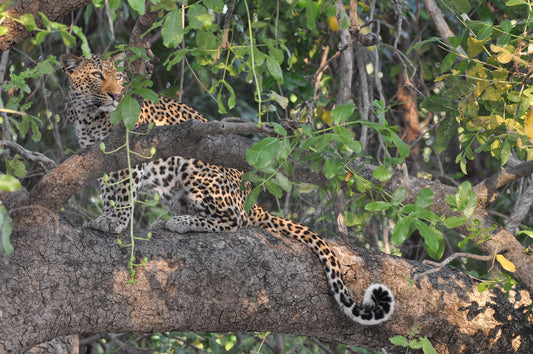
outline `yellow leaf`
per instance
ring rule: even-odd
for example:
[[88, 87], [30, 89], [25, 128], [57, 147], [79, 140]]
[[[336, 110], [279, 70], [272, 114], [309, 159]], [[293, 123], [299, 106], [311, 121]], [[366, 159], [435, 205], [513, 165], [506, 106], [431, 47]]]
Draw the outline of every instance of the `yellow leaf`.
[[483, 49], [485, 41], [476, 39], [472, 37], [468, 37], [467, 40], [467, 51], [470, 58], [473, 58], [479, 54]]
[[527, 114], [524, 124], [524, 129], [527, 136], [529, 140], [533, 143], [533, 107], [530, 107], [530, 108]]
[[330, 16], [332, 17], [328, 17], [327, 20], [329, 26], [331, 30], [336, 32], [337, 31], [339, 30], [339, 25], [336, 17], [334, 16]]
[[524, 65], [529, 65], [529, 63], [525, 61], [518, 56], [510, 52], [511, 48], [513, 47], [509, 46], [506, 48], [491, 44], [490, 48], [492, 52], [497, 53], [497, 59], [500, 63], [504, 64], [508, 63], [512, 60], [513, 60], [518, 63]]
[[515, 265], [504, 257], [503, 255], [499, 254], [496, 257], [497, 261], [499, 262], [503, 269], [504, 269], [509, 272], [515, 272], [516, 270], [516, 269]]
[[333, 125], [333, 121], [331, 115], [331, 111], [324, 111], [321, 117], [322, 121], [328, 125], [328, 126], [332, 126]]

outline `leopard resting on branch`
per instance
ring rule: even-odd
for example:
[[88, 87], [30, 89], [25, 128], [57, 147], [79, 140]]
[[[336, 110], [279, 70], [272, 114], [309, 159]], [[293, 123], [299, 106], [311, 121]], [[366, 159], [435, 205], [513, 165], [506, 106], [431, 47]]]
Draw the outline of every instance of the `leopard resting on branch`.
[[[132, 173], [134, 199], [141, 187], [158, 193], [162, 202], [175, 216], [168, 220], [154, 223], [151, 229], [166, 229], [177, 233], [198, 232], [228, 232], [247, 227], [259, 227], [273, 234], [293, 238], [308, 246], [319, 258], [324, 270], [329, 288], [342, 312], [353, 321], [366, 325], [374, 325], [388, 320], [394, 310], [394, 299], [392, 293], [384, 284], [373, 284], [367, 288], [361, 306], [355, 303], [349, 294], [342, 278], [340, 265], [332, 249], [320, 236], [303, 225], [275, 216], [256, 205], [247, 213], [242, 206], [251, 186], [246, 182], [247, 190], [241, 189], [242, 173], [235, 169], [211, 165], [198, 160], [174, 156], [169, 158], [153, 160], [134, 167]], [[119, 54], [107, 60], [94, 55], [91, 60], [65, 53], [61, 58], [62, 67], [70, 78], [68, 120], [73, 124], [80, 146], [85, 148], [105, 138], [113, 128], [108, 116], [115, 110], [122, 95], [127, 76], [117, 68], [123, 62], [124, 54]], [[89, 227], [107, 232], [120, 233], [125, 229], [131, 217], [130, 201], [130, 186], [127, 168], [110, 174], [107, 183], [100, 179], [101, 192], [104, 205], [104, 213], [96, 219], [89, 222]], [[192, 119], [207, 121], [200, 113], [186, 105], [161, 96], [157, 104], [144, 100], [137, 125], [148, 123], [159, 125], [177, 124]]]

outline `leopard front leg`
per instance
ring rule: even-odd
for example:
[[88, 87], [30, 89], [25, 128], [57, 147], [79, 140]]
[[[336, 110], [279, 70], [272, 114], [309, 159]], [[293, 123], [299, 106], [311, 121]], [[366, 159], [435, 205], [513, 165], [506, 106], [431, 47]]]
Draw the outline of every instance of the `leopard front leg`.
[[239, 228], [234, 221], [223, 221], [219, 219], [211, 217], [206, 217], [190, 215], [178, 215], [180, 216], [175, 216], [166, 221], [162, 220], [152, 223], [151, 228], [153, 230], [166, 230], [182, 234], [193, 232], [228, 232], [237, 230]]
[[128, 169], [125, 169], [111, 173], [107, 182], [99, 178], [101, 194], [104, 206], [104, 213], [100, 216], [92, 221], [88, 222], [88, 227], [105, 232], [116, 233], [120, 233], [126, 228], [131, 217], [131, 204], [137, 197], [137, 191], [142, 172], [142, 168], [136, 167], [132, 169], [133, 200], [132, 199], [132, 189], [131, 191]]

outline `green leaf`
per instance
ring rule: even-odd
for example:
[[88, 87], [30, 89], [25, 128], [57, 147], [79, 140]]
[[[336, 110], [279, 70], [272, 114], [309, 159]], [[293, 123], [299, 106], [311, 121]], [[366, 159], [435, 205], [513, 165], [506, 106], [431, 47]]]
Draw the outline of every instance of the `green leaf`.
[[439, 250], [439, 242], [438, 240], [439, 236], [435, 229], [429, 226], [425, 223], [419, 220], [414, 219], [414, 226], [416, 227], [420, 234], [425, 240], [425, 244], [431, 251], [436, 252]]
[[128, 0], [128, 4], [140, 15], [144, 15], [145, 13], [145, 0]]
[[195, 29], [203, 29], [208, 27], [212, 25], [212, 20], [211, 16], [208, 11], [204, 6], [197, 4], [192, 5], [187, 13], [187, 18], [189, 21], [191, 27]]
[[281, 148], [281, 142], [277, 139], [273, 137], [267, 137], [257, 142], [248, 149], [246, 155], [247, 162], [251, 165], [255, 167], [260, 170], [272, 165], [278, 154]]
[[325, 164], [324, 162], [323, 172], [326, 178], [328, 179], [332, 179], [336, 177], [343, 169], [342, 162], [336, 159], [326, 159]]
[[182, 18], [181, 10], [175, 9], [167, 14], [163, 26], [161, 30], [161, 34], [163, 41], [163, 45], [168, 48], [176, 48], [181, 43], [183, 39]]
[[529, 4], [525, 1], [523, 0], [510, 0], [505, 3], [506, 6], [512, 6], [525, 5]]
[[34, 142], [39, 142], [41, 138], [41, 132], [35, 120], [32, 120], [30, 126], [31, 124], [32, 136], [32, 140], [36, 141]]
[[261, 192], [261, 185], [257, 185], [259, 186], [254, 187], [251, 192], [247, 195], [244, 202], [243, 207], [246, 212], [249, 212], [254, 205], [255, 205], [260, 192]]
[[279, 172], [276, 176], [275, 180], [277, 184], [278, 185], [284, 190], [287, 192], [290, 192], [292, 188], [292, 185], [288, 178], [284, 175], [280, 173]]
[[269, 95], [270, 99], [272, 99], [278, 103], [283, 109], [286, 109], [288, 105], [289, 101], [290, 100], [286, 97], [282, 96], [277, 93], [273, 91], [271, 91]]
[[389, 203], [382, 201], [377, 201], [375, 202], [371, 202], [365, 205], [364, 209], [368, 211], [382, 211], [387, 210], [391, 207], [390, 203]]
[[204, 2], [205, 6], [209, 9], [211, 9], [217, 13], [222, 13], [224, 9], [224, 1], [222, 0], [204, 0]]
[[276, 80], [277, 83], [280, 84], [283, 82], [283, 75], [280, 64], [279, 64], [277, 60], [271, 56], [267, 56], [266, 61], [268, 71], [269, 71]]
[[425, 354], [437, 354], [437, 351], [436, 351], [427, 337], [421, 337], [420, 340], [422, 345], [422, 349], [424, 353]]
[[438, 215], [431, 211], [432, 210], [422, 208], [418, 208], [417, 210], [412, 212], [409, 216], [415, 217], [433, 222], [437, 222], [441, 221], [441, 219]]
[[21, 15], [19, 19], [20, 21], [25, 27], [27, 31], [33, 31], [38, 28], [37, 27], [33, 14], [28, 13]]
[[34, 44], [37, 45], [38, 45], [45, 41], [46, 35], [50, 32], [46, 31], [41, 31], [39, 32], [38, 32], [34, 40], [33, 41]]
[[230, 96], [227, 103], [228, 103], [228, 107], [230, 110], [234, 108], [235, 106], [235, 101], [236, 97], [234, 89], [232, 87], [227, 81], [223, 80], [222, 82], [230, 94]]
[[393, 344], [397, 346], [407, 347], [409, 344], [409, 343], [406, 337], [400, 335], [398, 336], [397, 336], [389, 338], [389, 341]]
[[10, 175], [2, 174], [0, 174], [0, 190], [5, 191], [12, 192], [17, 190], [22, 187], [21, 186], [20, 181], [14, 177]]
[[116, 108], [110, 115], [110, 121], [113, 125], [117, 125], [121, 120], [121, 116], [120, 111], [119, 112]]
[[63, 31], [60, 31], [60, 36], [62, 37], [64, 44], [68, 47], [75, 47], [76, 43], [76, 39], [75, 36], [65, 30], [61, 30]]
[[269, 193], [273, 195], [273, 196], [277, 198], [281, 198], [283, 195], [282, 190], [275, 184], [270, 180], [266, 180], [268, 181], [265, 181], [265, 186]]
[[410, 146], [404, 142], [402, 140], [396, 133], [392, 133], [392, 138], [393, 144], [397, 147], [401, 157], [404, 159], [408, 157], [410, 152]]
[[415, 50], [427, 44], [441, 41], [441, 38], [439, 37], [432, 37], [425, 40], [421, 41], [420, 41], [416, 43], [408, 49], [407, 53], [408, 55], [411, 50]]
[[140, 112], [140, 106], [136, 99], [130, 96], [127, 96], [122, 99], [117, 107], [116, 111], [120, 111], [120, 115], [127, 129], [133, 130], [138, 120]]
[[317, 29], [316, 28], [316, 23], [319, 12], [318, 9], [319, 4], [314, 2], [311, 0], [306, 0], [306, 12], [307, 28], [311, 30]]
[[510, 154], [511, 146], [508, 138], [506, 138], [503, 143], [501, 147], [500, 154], [500, 165], [502, 166], [506, 164], [510, 156]]
[[405, 200], [406, 196], [406, 189], [403, 187], [398, 187], [394, 192], [391, 198], [391, 204], [396, 206], [399, 205]]
[[440, 153], [448, 149], [449, 142], [456, 133], [457, 135], [457, 124], [454, 117], [448, 117], [442, 121], [439, 126], [433, 145], [436, 153]]
[[451, 3], [455, 12], [459, 15], [464, 14], [462, 13], [467, 13], [471, 10], [471, 6], [468, 0], [452, 0]]
[[13, 227], [13, 222], [6, 208], [2, 205], [0, 205], [0, 256], [6, 256], [13, 252], [13, 248], [10, 242], [10, 237], [12, 233]]
[[270, 123], [270, 126], [272, 126], [275, 132], [280, 135], [285, 137], [287, 136], [287, 132], [285, 128], [278, 123]]
[[457, 54], [453, 52], [449, 52], [445, 57], [442, 62], [440, 70], [441, 73], [447, 72], [451, 68], [455, 61], [457, 57]]
[[519, 235], [523, 234], [531, 238], [533, 238], [533, 231], [531, 230], [522, 230], [517, 232], [517, 235]]
[[4, 26], [0, 26], [0, 36], [3, 36], [7, 34], [8, 30], [8, 28]]
[[381, 165], [374, 170], [373, 175], [373, 176], [381, 182], [383, 183], [387, 182], [391, 179], [392, 175], [389, 170], [385, 167]]
[[451, 229], [459, 226], [466, 222], [466, 218], [457, 216], [451, 216], [453, 217], [446, 218], [443, 222], [444, 226]]
[[408, 217], [404, 217], [399, 220], [394, 229], [392, 235], [392, 239], [395, 245], [400, 245], [411, 236], [411, 227], [413, 220], [412, 218]]
[[455, 199], [456, 201], [457, 209], [462, 210], [465, 217], [470, 218], [473, 214], [477, 205], [477, 195], [472, 191], [472, 187], [469, 181], [465, 181], [458, 187]]
[[417, 196], [415, 203], [418, 207], [423, 208], [429, 208], [431, 205], [433, 201], [433, 191], [429, 188], [425, 188], [421, 190]]
[[355, 104], [351, 102], [347, 102], [347, 103], [337, 105], [331, 112], [331, 116], [334, 123], [337, 125], [348, 120], [353, 113], [355, 109]]
[[82, 42], [81, 46], [82, 52], [85, 57], [90, 58], [91, 54], [91, 50], [88, 43], [87, 39], [81, 27], [76, 26], [72, 26], [73, 32], [80, 38]]
[[134, 91], [134, 93], [139, 95], [141, 96], [145, 99], [150, 101], [154, 103], [158, 103], [159, 101], [159, 96], [157, 93], [150, 89], [146, 88], [136, 88]]

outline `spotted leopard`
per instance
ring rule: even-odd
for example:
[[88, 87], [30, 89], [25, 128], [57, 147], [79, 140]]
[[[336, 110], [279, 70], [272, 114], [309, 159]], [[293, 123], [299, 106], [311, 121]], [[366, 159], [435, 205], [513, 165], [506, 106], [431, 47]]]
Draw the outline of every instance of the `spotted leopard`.
[[[341, 310], [353, 321], [367, 325], [378, 324], [389, 319], [394, 310], [394, 301], [392, 293], [384, 284], [373, 284], [365, 291], [362, 307], [355, 303], [349, 294], [342, 278], [340, 265], [332, 249], [320, 236], [305, 226], [273, 215], [256, 205], [247, 213], [242, 206], [251, 186], [245, 182], [246, 189], [242, 189], [242, 171], [208, 164], [198, 160], [175, 156], [167, 159], [155, 160], [135, 167], [133, 173], [135, 198], [139, 188], [149, 188], [159, 193], [162, 201], [174, 215], [170, 220], [155, 222], [151, 229], [166, 229], [177, 233], [200, 232], [229, 232], [245, 227], [258, 227], [274, 234], [293, 238], [308, 246], [319, 258], [324, 270], [329, 288]], [[85, 148], [109, 135], [111, 127], [108, 115], [117, 107], [126, 79], [115, 67], [115, 62], [120, 56], [109, 59], [94, 57], [89, 60], [66, 54], [60, 57], [63, 68], [70, 77], [70, 108], [67, 115], [74, 126], [80, 145]], [[114, 186], [101, 182], [104, 214], [88, 224], [93, 228], [105, 231], [119, 233], [125, 228], [131, 216], [128, 208], [122, 208], [130, 203], [129, 194], [129, 184], [123, 183]], [[150, 122], [158, 125], [177, 124], [189, 119], [206, 120], [203, 116], [188, 106], [166, 98], [161, 98], [157, 104], [144, 102], [138, 124]], [[121, 170], [110, 175], [110, 182], [116, 182], [126, 178], [126, 170]], [[115, 208], [110, 205], [109, 200], [115, 200]]]

